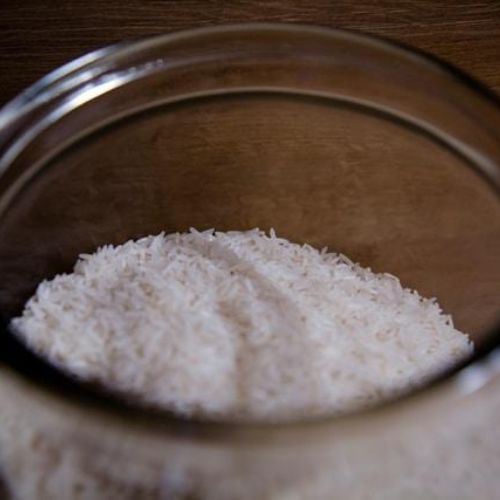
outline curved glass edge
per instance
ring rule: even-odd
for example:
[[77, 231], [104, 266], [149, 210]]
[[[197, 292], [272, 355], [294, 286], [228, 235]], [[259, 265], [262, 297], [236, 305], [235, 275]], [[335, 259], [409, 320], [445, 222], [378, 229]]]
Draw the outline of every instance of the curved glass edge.
[[[26, 108], [32, 109], [76, 85], [89, 80], [107, 69], [106, 64], [114, 59], [137, 53], [160, 45], [188, 39], [225, 33], [242, 33], [255, 31], [292, 33], [307, 33], [332, 39], [342, 39], [376, 46], [385, 51], [394, 52], [458, 81], [500, 108], [500, 97], [485, 85], [453, 65], [435, 55], [400, 42], [380, 36], [352, 30], [328, 28], [304, 24], [258, 23], [243, 23], [191, 29], [149, 37], [135, 41], [125, 41], [89, 52], [51, 72], [37, 81], [20, 94], [0, 108], [0, 129], [6, 126], [15, 118], [26, 113]], [[90, 72], [81, 74], [87, 68]], [[79, 74], [79, 78], [74, 78]]]

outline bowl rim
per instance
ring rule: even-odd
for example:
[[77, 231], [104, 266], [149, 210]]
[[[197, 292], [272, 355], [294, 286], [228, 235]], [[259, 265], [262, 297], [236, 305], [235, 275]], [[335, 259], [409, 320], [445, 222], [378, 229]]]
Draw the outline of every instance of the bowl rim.
[[[38, 357], [13, 336], [7, 333], [7, 325], [2, 325], [5, 331], [0, 334], [3, 353], [0, 357], [0, 369], [6, 370], [11, 378], [28, 384], [33, 393], [44, 394], [66, 404], [107, 417], [124, 419], [164, 434], [221, 442], [270, 442], [282, 437], [287, 440], [291, 435], [311, 436], [313, 431], [337, 430], [341, 432], [348, 428], [361, 428], [367, 417], [395, 421], [402, 415], [419, 407], [427, 407], [445, 394], [449, 397], [473, 393], [500, 374], [500, 326], [488, 337], [490, 342], [476, 350], [472, 358], [448, 371], [423, 387], [376, 407], [338, 416], [323, 417], [306, 421], [273, 423], [263, 422], [244, 423], [180, 417], [168, 411], [146, 408], [140, 405], [130, 405], [107, 391], [74, 381]], [[56, 96], [83, 71], [106, 60], [140, 52], [147, 49], [187, 39], [191, 40], [224, 32], [236, 34], [260, 31], [289, 34], [297, 33], [369, 45], [384, 51], [391, 52], [453, 79], [485, 100], [500, 113], [500, 98], [485, 85], [451, 64], [422, 50], [383, 37], [351, 30], [327, 28], [303, 24], [273, 23], [241, 23], [191, 29], [149, 37], [133, 41], [120, 42], [88, 53], [52, 71], [20, 93], [0, 109], [0, 131], [22, 116]]]

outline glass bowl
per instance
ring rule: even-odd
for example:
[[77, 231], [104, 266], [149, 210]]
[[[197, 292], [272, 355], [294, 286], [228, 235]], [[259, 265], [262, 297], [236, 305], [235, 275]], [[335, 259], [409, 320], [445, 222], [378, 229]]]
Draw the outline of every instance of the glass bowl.
[[460, 71], [427, 55], [381, 39], [355, 33], [302, 26], [259, 24], [207, 28], [112, 46], [83, 57], [51, 73], [6, 105], [0, 113], [0, 311], [4, 324], [19, 312], [40, 281], [71, 269], [79, 254], [163, 230], [272, 228], [288, 239], [342, 252], [363, 265], [398, 276], [404, 284], [438, 300], [458, 328], [470, 334], [476, 345], [476, 357], [419, 392], [375, 409], [351, 415], [295, 424], [244, 425], [227, 422], [189, 421], [134, 406], [68, 379], [35, 357], [7, 333], [2, 334], [0, 456], [7, 489], [17, 498], [332, 498], [363, 498], [369, 493], [383, 497], [450, 495], [487, 488], [497, 480], [492, 458], [482, 460], [484, 428], [500, 408], [496, 327], [499, 317], [500, 265], [500, 108], [496, 97]]

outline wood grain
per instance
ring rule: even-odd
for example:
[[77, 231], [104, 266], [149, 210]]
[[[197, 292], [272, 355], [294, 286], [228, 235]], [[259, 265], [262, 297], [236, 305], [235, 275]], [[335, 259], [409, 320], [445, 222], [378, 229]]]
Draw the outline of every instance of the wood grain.
[[500, 4], [499, 0], [477, 1], [391, 0], [357, 0], [316, 0], [226, 1], [214, 0], [110, 0], [106, 1], [58, 0], [45, 1], [35, 0], [3, 0], [0, 21], [0, 104], [4, 103], [50, 70], [77, 56], [102, 46], [124, 39], [136, 38], [189, 28], [225, 23], [260, 21], [307, 23], [331, 27], [354, 29], [381, 35], [430, 51], [467, 71], [500, 93]]

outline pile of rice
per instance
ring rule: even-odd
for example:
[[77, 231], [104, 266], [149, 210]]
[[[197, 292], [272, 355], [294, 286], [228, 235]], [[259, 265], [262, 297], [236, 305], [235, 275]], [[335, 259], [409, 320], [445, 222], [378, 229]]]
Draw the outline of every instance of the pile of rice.
[[467, 336], [454, 328], [450, 317], [444, 314], [435, 300], [422, 299], [415, 291], [403, 288], [396, 277], [377, 273], [353, 263], [345, 256], [299, 244], [256, 230], [241, 232], [196, 232], [151, 236], [115, 247], [105, 245], [92, 255], [81, 255], [72, 274], [61, 275], [40, 284], [35, 295], [28, 302], [22, 315], [12, 321], [13, 330], [37, 352], [59, 367], [81, 379], [98, 382], [150, 404], [169, 409], [186, 416], [272, 421], [307, 418], [361, 409], [416, 385], [472, 354], [472, 344]]

